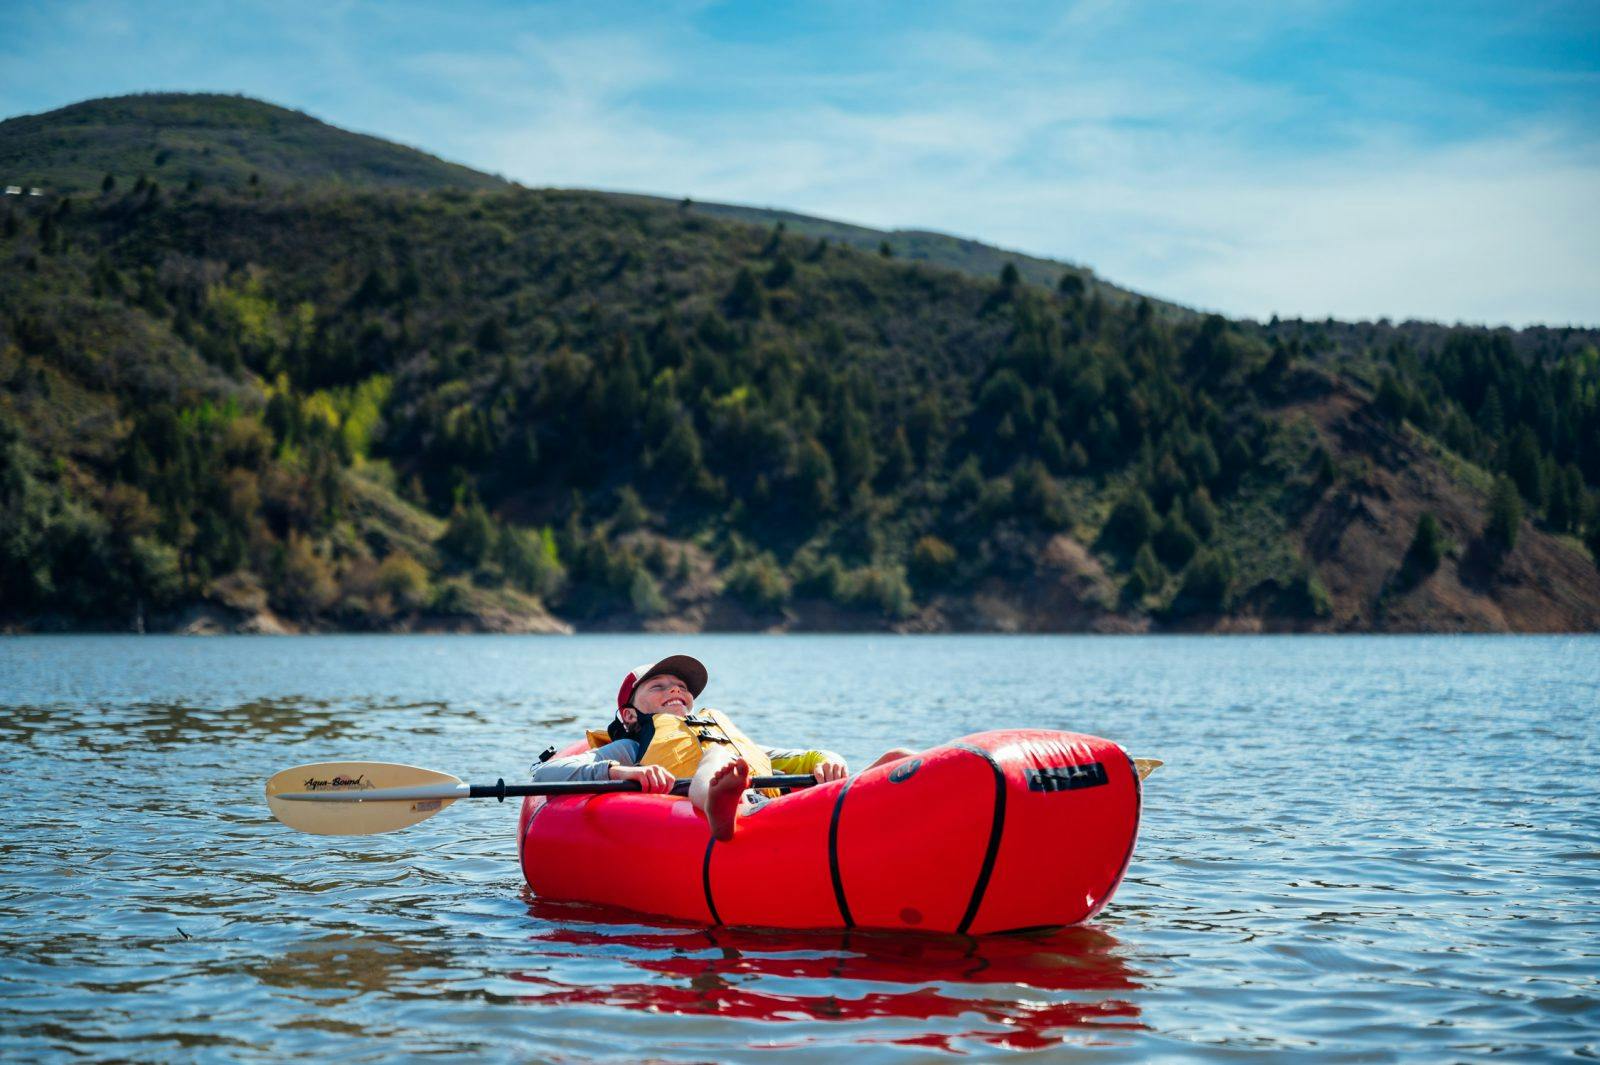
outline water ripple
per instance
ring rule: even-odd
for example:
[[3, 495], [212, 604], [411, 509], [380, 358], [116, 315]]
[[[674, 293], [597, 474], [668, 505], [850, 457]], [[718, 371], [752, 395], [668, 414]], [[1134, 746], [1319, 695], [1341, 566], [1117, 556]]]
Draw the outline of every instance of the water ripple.
[[[0, 1053], [10, 1057], [254, 1061], [313, 1054], [363, 1062], [436, 1054], [513, 1061], [664, 1060], [917, 1061], [950, 1056], [1057, 1059], [1065, 1048], [1116, 1061], [1316, 1055], [1319, 1060], [1498, 1060], [1600, 1055], [1600, 647], [1596, 638], [1460, 638], [618, 637], [340, 637], [283, 639], [23, 638], [0, 640], [0, 742], [12, 770], [0, 863]], [[932, 743], [1000, 723], [1074, 729], [1108, 736], [1169, 763], [1147, 788], [1143, 835], [1121, 892], [1093, 927], [992, 938], [706, 929], [531, 897], [516, 866], [510, 805], [464, 803], [401, 834], [349, 839], [297, 835], [267, 818], [259, 788], [270, 773], [301, 762], [365, 757], [433, 766], [479, 781], [522, 778], [533, 754], [604, 720], [608, 694], [627, 665], [676, 649], [701, 656], [713, 669], [708, 697], [769, 743], [826, 743], [859, 765], [890, 745]]]

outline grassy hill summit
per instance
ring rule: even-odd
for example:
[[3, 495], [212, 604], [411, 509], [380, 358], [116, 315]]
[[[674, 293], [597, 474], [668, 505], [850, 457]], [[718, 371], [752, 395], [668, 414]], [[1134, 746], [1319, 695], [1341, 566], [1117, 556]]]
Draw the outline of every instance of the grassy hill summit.
[[45, 114], [16, 117], [0, 123], [0, 176], [5, 183], [47, 187], [58, 196], [96, 192], [108, 173], [135, 179], [140, 175], [173, 190], [193, 184], [244, 188], [250, 181], [325, 186], [337, 189], [505, 189], [509, 182], [392, 142], [339, 129], [299, 112], [238, 95], [153, 93], [83, 101]]
[[219, 96], [151, 96], [92, 102], [0, 124], [0, 163], [50, 194], [6, 198], [0, 212], [0, 624], [15, 628], [312, 629], [847, 629], [1052, 631], [1245, 630], [1594, 630], [1600, 623], [1600, 355], [1594, 330], [1484, 330], [1413, 323], [1226, 322], [1110, 288], [1085, 270], [973, 246], [948, 263], [938, 240], [921, 259], [806, 226], [839, 224], [641, 197], [524, 188], [255, 101]]

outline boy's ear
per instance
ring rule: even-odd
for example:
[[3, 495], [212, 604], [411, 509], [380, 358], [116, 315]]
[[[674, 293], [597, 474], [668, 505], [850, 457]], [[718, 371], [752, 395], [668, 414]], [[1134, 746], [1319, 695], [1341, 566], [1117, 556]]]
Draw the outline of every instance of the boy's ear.
[[631, 726], [634, 724], [638, 716], [637, 711], [632, 706], [625, 706], [619, 709], [618, 714], [620, 719], [624, 725]]

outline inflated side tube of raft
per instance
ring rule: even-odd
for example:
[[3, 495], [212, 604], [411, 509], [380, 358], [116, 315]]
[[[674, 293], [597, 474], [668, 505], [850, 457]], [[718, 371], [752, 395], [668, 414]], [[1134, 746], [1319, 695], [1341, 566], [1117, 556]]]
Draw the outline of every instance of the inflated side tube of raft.
[[863, 927], [977, 934], [1075, 924], [1092, 917], [1111, 899], [1130, 860], [1140, 816], [1140, 783], [1131, 760], [1117, 744], [1093, 736], [1043, 730], [1005, 730], [975, 734], [843, 780], [790, 793], [742, 816], [733, 841], [714, 843], [705, 821], [685, 798], [632, 793], [525, 799], [519, 825], [519, 855], [528, 884], [540, 896], [615, 906], [710, 924], [792, 928]]

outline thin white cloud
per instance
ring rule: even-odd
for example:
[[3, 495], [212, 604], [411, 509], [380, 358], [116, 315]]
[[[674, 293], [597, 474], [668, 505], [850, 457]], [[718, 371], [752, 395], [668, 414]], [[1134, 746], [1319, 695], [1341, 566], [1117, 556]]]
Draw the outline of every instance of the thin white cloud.
[[[871, 110], [812, 105], [725, 112], [698, 123], [640, 108], [625, 92], [648, 80], [565, 74], [563, 104], [533, 114], [521, 129], [495, 131], [477, 143], [487, 163], [528, 183], [619, 188], [788, 208], [875, 226], [940, 229], [1092, 266], [1118, 283], [1178, 301], [1247, 316], [1412, 317], [1511, 324], [1600, 322], [1600, 225], [1589, 206], [1600, 183], [1600, 155], [1572, 128], [1446, 144], [1422, 144], [1402, 125], [1329, 128], [1326, 148], [1310, 145], [1283, 156], [1250, 141], [1242, 128], [1293, 121], [1298, 104], [1292, 92], [1208, 75], [1204, 80], [1171, 64], [1148, 64], [1119, 78], [1103, 70], [1025, 71], [986, 95]], [[923, 34], [912, 42], [921, 58], [948, 49], [966, 72], [1004, 59], [981, 43]], [[626, 51], [635, 66], [664, 78], [674, 64], [644, 60], [660, 42], [640, 41]]]
[[[1238, 315], [1380, 316], [1499, 322], [1600, 323], [1600, 223], [1591, 205], [1600, 186], [1600, 150], [1592, 122], [1552, 113], [1518, 127], [1490, 122], [1486, 104], [1414, 78], [1404, 66], [1330, 74], [1328, 88], [1366, 101], [1358, 112], [1325, 106], [1306, 83], [1241, 74], [1228, 61], [1317, 30], [1327, 4], [1241, 5], [1195, 44], [1195, 17], [1155, 18], [1118, 3], [1082, 0], [1037, 32], [1002, 11], [982, 33], [936, 18], [836, 63], [812, 42], [716, 39], [699, 29], [693, 7], [633, 18], [573, 20], [571, 9], [529, 8], [445, 15], [417, 6], [375, 12], [362, 5], [280, 9], [247, 2], [253, 32], [277, 45], [252, 52], [216, 47], [243, 32], [215, 11], [217, 31], [198, 36], [150, 8], [101, 0], [74, 9], [87, 30], [58, 35], [0, 73], [0, 100], [20, 97], [48, 74], [57, 102], [108, 92], [177, 87], [246, 91], [535, 185], [613, 188], [780, 207], [882, 227], [938, 229], [1092, 266], [1114, 281], [1158, 296]], [[1478, 134], [1428, 139], [1414, 115], [1449, 113]], [[1593, 75], [1527, 72], [1587, 93]]]

